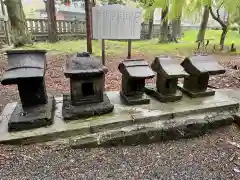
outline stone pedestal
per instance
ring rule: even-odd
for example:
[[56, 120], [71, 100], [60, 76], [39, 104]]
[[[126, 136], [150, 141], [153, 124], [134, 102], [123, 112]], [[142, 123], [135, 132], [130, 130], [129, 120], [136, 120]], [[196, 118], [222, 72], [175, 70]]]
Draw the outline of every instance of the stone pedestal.
[[145, 91], [148, 95], [152, 96], [159, 100], [161, 102], [165, 102], [163, 103], [169, 102], [173, 102], [178, 101], [182, 99], [183, 94], [180, 90], [176, 90], [175, 93], [167, 94], [163, 94], [158, 91], [157, 90], [156, 86], [153, 84], [146, 84]]
[[104, 114], [110, 113], [113, 111], [114, 107], [111, 103], [109, 99], [105, 93], [103, 96], [103, 101], [94, 103], [89, 103], [76, 106], [72, 105], [71, 99], [71, 95], [63, 95], [63, 106], [62, 115], [65, 121], [66, 120], [78, 120], [81, 118], [85, 118], [93, 116], [98, 116]]
[[130, 105], [135, 105], [148, 104], [150, 103], [150, 99], [143, 93], [141, 94], [137, 94], [128, 96], [126, 95], [122, 92], [120, 92], [121, 99], [122, 99], [125, 104]]
[[53, 96], [52, 95], [48, 95], [48, 99], [46, 104], [40, 104], [36, 106], [28, 107], [23, 109], [22, 104], [20, 103], [19, 102], [10, 116], [8, 124], [8, 127], [9, 131], [15, 131], [28, 130], [41, 127], [44, 127], [52, 124], [53, 112], [55, 104], [55, 101]]

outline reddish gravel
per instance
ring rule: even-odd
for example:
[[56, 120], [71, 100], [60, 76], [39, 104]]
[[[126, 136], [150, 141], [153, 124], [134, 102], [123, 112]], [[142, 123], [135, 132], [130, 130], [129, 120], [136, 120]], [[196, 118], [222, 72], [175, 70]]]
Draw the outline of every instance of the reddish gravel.
[[[48, 64], [46, 74], [46, 81], [47, 91], [52, 94], [57, 95], [64, 93], [69, 92], [69, 80], [64, 77], [63, 70], [66, 61], [71, 55], [61, 55], [57, 56], [49, 55], [48, 54], [47, 59]], [[222, 75], [218, 76], [211, 77], [211, 85], [218, 88], [227, 87], [240, 87], [240, 70], [238, 66], [240, 67], [240, 57], [234, 56], [216, 56], [219, 60], [226, 68], [226, 73]], [[106, 90], [119, 90], [121, 82], [121, 76], [118, 70], [118, 64], [126, 57], [122, 56], [116, 57], [117, 56], [107, 57], [106, 65], [109, 71], [107, 73], [105, 86]], [[4, 86], [0, 85], [0, 110], [2, 110], [3, 106], [10, 101], [14, 101], [18, 99], [17, 86]], [[133, 54], [133, 58], [145, 58], [150, 63], [153, 58], [148, 56], [148, 58], [142, 54]], [[0, 73], [2, 73], [6, 67], [7, 64], [5, 59], [0, 60]]]

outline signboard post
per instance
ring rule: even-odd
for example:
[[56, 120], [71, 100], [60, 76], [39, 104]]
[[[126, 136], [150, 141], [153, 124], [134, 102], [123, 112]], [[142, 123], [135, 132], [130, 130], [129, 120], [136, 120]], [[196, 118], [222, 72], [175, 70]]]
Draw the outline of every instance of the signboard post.
[[134, 8], [120, 5], [116, 4], [117, 5], [109, 5], [97, 6], [93, 7], [92, 12], [93, 39], [101, 39], [102, 41], [102, 61], [104, 65], [105, 63], [105, 44], [104, 40], [127, 40], [128, 42], [128, 58], [131, 58], [131, 40], [138, 39], [140, 39], [141, 25], [141, 13], [142, 13], [140, 8]]

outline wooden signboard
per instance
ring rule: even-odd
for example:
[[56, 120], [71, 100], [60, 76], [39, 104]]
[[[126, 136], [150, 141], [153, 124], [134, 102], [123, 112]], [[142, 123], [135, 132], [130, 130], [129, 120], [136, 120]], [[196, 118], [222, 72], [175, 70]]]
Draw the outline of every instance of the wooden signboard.
[[102, 40], [102, 61], [104, 65], [105, 63], [105, 45], [104, 41], [105, 39], [112, 40], [128, 40], [128, 57], [130, 60], [131, 56], [131, 40], [135, 40], [140, 39], [141, 31], [141, 20], [142, 12], [140, 8], [136, 8], [124, 6], [116, 4], [114, 5], [110, 5], [96, 6], [92, 8], [92, 19], [93, 35], [93, 39], [98, 39]]

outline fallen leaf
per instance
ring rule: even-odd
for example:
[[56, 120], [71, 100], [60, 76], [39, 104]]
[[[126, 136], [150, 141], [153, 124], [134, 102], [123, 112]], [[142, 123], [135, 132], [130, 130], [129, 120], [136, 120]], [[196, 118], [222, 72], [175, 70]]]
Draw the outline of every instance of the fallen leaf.
[[232, 145], [233, 146], [234, 146], [238, 148], [240, 148], [240, 144], [236, 143], [237, 142], [228, 141], [228, 143]]
[[240, 173], [240, 170], [238, 168], [234, 168], [233, 170], [238, 173]]

